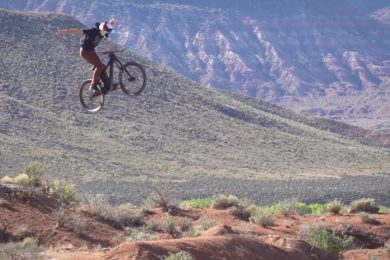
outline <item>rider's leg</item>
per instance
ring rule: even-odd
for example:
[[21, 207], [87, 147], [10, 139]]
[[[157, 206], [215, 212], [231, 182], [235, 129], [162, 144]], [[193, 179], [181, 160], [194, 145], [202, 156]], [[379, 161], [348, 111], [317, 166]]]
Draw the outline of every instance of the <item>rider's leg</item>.
[[97, 84], [99, 80], [100, 77], [105, 69], [105, 66], [100, 60], [99, 58], [100, 63], [94, 64], [96, 67], [93, 73], [93, 77], [92, 82], [93, 84]]
[[98, 55], [93, 51], [86, 51], [82, 49], [80, 51], [80, 56], [86, 60], [89, 63], [95, 66], [95, 69], [93, 73], [92, 81], [92, 85], [96, 86], [99, 80], [100, 75], [101, 75], [105, 68], [105, 66], [101, 61]]

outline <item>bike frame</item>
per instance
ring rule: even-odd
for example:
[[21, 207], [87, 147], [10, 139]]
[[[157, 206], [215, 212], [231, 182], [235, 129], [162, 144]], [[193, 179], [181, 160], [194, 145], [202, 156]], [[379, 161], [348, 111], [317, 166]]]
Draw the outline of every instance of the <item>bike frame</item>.
[[[103, 107], [105, 99], [105, 95], [109, 92], [117, 89], [117, 83], [114, 83], [114, 65], [115, 63], [119, 70], [118, 79], [118, 84], [123, 92], [128, 95], [133, 96], [137, 95], [142, 92], [146, 84], [146, 74], [144, 68], [139, 64], [132, 61], [122, 64], [122, 62], [116, 57], [115, 52], [120, 52], [116, 50], [109, 50], [111, 51], [99, 52], [96, 53], [110, 56], [108, 62], [99, 78], [99, 86], [102, 87], [102, 82], [104, 85], [104, 91], [92, 91], [90, 85], [93, 80], [90, 79], [83, 82], [80, 88], [79, 95], [82, 106], [91, 112], [97, 112]], [[137, 80], [138, 78], [141, 79], [140, 84], [134, 91], [132, 84], [132, 82]], [[136, 77], [133, 77], [130, 72], [133, 68], [136, 69]], [[92, 67], [90, 70], [96, 69], [96, 67]]]
[[97, 54], [109, 55], [109, 60], [106, 66], [105, 65], [105, 69], [100, 76], [100, 78], [103, 82], [103, 84], [105, 84], [105, 80], [104, 78], [108, 69], [109, 70], [108, 79], [108, 83], [109, 87], [108, 91], [111, 91], [113, 86], [113, 79], [114, 67], [114, 63], [116, 63], [118, 67], [118, 69], [126, 72], [129, 77], [132, 77], [130, 73], [124, 67], [120, 60], [116, 57], [115, 52], [122, 52], [120, 51], [106, 51], [102, 52], [97, 52]]
[[[116, 63], [119, 69], [122, 70], [123, 66], [123, 65], [120, 60], [116, 57], [115, 53], [112, 51], [113, 52], [108, 52], [109, 60], [106, 66], [105, 70], [102, 74], [101, 77], [104, 84], [103, 76], [104, 78], [104, 74], [107, 72], [107, 68], [109, 70], [108, 79], [109, 90], [112, 90], [113, 84], [114, 63]], [[106, 54], [108, 53], [103, 53]], [[126, 72], [128, 73], [127, 70]]]

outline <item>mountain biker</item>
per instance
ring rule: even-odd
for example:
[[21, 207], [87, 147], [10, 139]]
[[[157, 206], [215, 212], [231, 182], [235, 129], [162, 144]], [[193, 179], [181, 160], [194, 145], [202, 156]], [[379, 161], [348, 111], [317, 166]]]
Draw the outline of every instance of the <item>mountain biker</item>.
[[[101, 74], [105, 71], [105, 65], [104, 65], [95, 51], [95, 49], [98, 45], [102, 39], [108, 39], [109, 35], [117, 21], [116, 19], [112, 19], [108, 22], [95, 23], [95, 27], [88, 29], [67, 29], [58, 31], [60, 34], [71, 33], [76, 33], [74, 34], [83, 33], [84, 35], [80, 41], [81, 45], [80, 52], [80, 56], [90, 64], [94, 65], [94, 69], [90, 91], [95, 92], [101, 92], [97, 86], [99, 81], [99, 77], [102, 75], [104, 83], [106, 76]], [[103, 89], [103, 92], [106, 92], [108, 88], [107, 84], [103, 84], [105, 85], [105, 89]]]

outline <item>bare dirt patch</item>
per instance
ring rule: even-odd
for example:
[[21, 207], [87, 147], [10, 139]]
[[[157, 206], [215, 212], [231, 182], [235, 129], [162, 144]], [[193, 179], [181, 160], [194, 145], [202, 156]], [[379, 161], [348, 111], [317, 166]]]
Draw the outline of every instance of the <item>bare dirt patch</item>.
[[320, 252], [312, 249], [308, 246], [304, 247], [308, 250], [291, 249], [285, 250], [279, 247], [268, 244], [256, 238], [234, 235], [227, 236], [214, 236], [194, 238], [185, 238], [173, 240], [131, 243], [122, 244], [104, 256], [104, 259], [148, 259], [159, 260], [161, 255], [167, 255], [171, 252], [185, 251], [189, 253], [196, 259], [273, 259], [277, 260], [288, 259], [311, 259], [315, 258], [320, 259]]

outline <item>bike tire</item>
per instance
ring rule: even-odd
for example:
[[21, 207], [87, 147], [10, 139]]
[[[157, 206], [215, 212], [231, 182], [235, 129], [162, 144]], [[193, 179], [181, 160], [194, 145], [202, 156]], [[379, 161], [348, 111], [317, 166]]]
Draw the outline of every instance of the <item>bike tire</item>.
[[[99, 111], [103, 107], [105, 100], [105, 95], [101, 93], [92, 93], [89, 89], [90, 86], [92, 81], [90, 80], [85, 80], [81, 85], [79, 94], [80, 100], [80, 101], [83, 107], [90, 112], [95, 113]], [[102, 87], [100, 83], [98, 84], [101, 90], [103, 88]]]
[[144, 89], [146, 85], [146, 74], [144, 68], [139, 64], [135, 62], [128, 62], [122, 66], [119, 72], [119, 83], [122, 90], [122, 91], [128, 95], [133, 96], [140, 94]]

